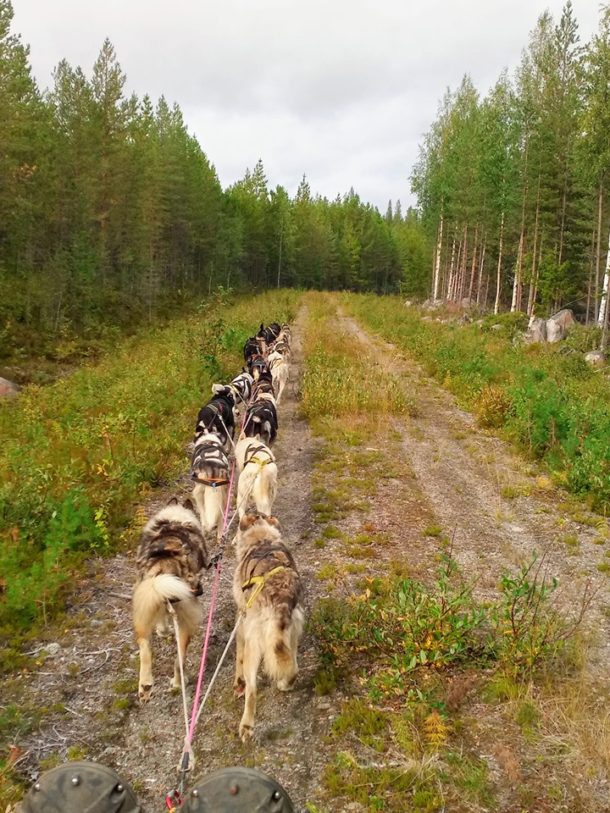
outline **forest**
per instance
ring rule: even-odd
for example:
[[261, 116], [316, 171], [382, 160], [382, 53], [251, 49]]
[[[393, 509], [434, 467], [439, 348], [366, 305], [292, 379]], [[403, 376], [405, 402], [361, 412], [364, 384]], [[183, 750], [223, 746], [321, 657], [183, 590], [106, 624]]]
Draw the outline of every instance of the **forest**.
[[31, 73], [28, 48], [13, 31], [10, 0], [0, 0], [0, 309], [0, 343], [4, 356], [23, 345], [43, 351], [49, 338], [96, 335], [112, 326], [134, 326], [217, 288], [260, 289], [277, 286], [378, 292], [457, 302], [467, 299], [481, 307], [545, 315], [567, 305], [582, 321], [603, 323], [610, 219], [610, 9], [602, 9], [598, 33], [583, 46], [570, 1], [557, 22], [548, 11], [541, 15], [513, 75], [506, 70], [483, 96], [468, 75], [442, 98], [437, 116], [423, 140], [410, 182], [418, 204], [403, 213], [400, 201], [389, 202], [385, 214], [363, 201], [353, 189], [331, 201], [314, 193], [304, 175], [293, 198], [283, 186], [270, 188], [261, 158], [233, 185], [223, 190], [211, 160], [188, 128], [177, 104], [127, 94], [125, 77], [110, 41], [105, 40], [90, 75], [62, 60], [54, 71], [52, 87], [41, 91]]
[[423, 223], [433, 254], [431, 296], [457, 302], [466, 297], [483, 306], [542, 315], [566, 306], [574, 308], [584, 321], [604, 321], [604, 271], [608, 249], [610, 173], [610, 8], [602, 9], [598, 33], [585, 45], [581, 44], [572, 5], [568, 0], [557, 23], [548, 11], [540, 16], [513, 77], [505, 70], [486, 95], [482, 97], [467, 74], [457, 89], [445, 92], [436, 119], [426, 136], [412, 178]]
[[0, 0], [0, 241], [0, 342], [6, 354], [20, 344], [42, 341], [49, 336], [95, 333], [109, 324], [132, 325], [217, 288], [311, 287], [396, 292], [404, 278], [410, 278], [414, 293], [425, 293], [426, 248], [416, 212], [401, 213], [399, 202], [383, 217], [375, 208], [361, 201], [354, 191], [331, 201], [313, 194], [304, 176], [293, 199], [283, 187], [269, 188], [261, 159], [237, 182], [223, 191], [214, 167], [186, 125], [179, 107], [163, 99], [138, 98], [125, 92], [126, 81], [111, 43], [106, 39], [90, 74], [63, 61], [55, 68], [52, 88], [41, 91], [31, 74], [28, 49], [11, 29], [13, 12], [10, 0]]

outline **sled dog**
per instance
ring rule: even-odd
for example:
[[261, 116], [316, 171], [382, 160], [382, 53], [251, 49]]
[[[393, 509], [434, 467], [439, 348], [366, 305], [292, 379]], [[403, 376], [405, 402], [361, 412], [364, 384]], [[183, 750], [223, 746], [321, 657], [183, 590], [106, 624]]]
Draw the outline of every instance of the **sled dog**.
[[249, 505], [253, 503], [256, 508], [257, 512], [267, 515], [271, 514], [277, 491], [277, 467], [274, 456], [270, 449], [262, 442], [248, 437], [242, 436], [236, 446], [235, 456], [240, 473], [237, 494], [237, 507], [240, 520], [247, 511]]
[[282, 692], [292, 688], [298, 672], [297, 649], [304, 625], [303, 588], [293, 557], [282, 541], [276, 517], [257, 514], [247, 514], [241, 519], [237, 536], [237, 563], [234, 575], [233, 594], [241, 620], [237, 634], [236, 669], [234, 687], [237, 696], [245, 695], [245, 706], [238, 733], [244, 743], [252, 736], [256, 707], [256, 686], [258, 669], [262, 659], [265, 671]]
[[[198, 627], [201, 617], [201, 607], [196, 597], [202, 593], [201, 580], [202, 570], [208, 566], [209, 560], [201, 525], [189, 499], [181, 506], [174, 497], [168, 505], [151, 518], [142, 531], [136, 558], [137, 578], [133, 594], [133, 620], [140, 653], [140, 662], [138, 695], [141, 703], [148, 702], [153, 689], [151, 638], [154, 627], [161, 627], [169, 621], [168, 602], [172, 603], [179, 624], [179, 645], [183, 660], [190, 639]], [[179, 660], [176, 656], [171, 688], [180, 688]]]

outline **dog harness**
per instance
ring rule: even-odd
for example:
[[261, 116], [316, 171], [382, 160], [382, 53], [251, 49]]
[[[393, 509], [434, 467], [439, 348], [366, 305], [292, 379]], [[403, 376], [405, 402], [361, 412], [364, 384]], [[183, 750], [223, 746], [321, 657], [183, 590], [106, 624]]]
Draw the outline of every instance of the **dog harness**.
[[218, 443], [211, 440], [205, 440], [195, 446], [191, 467], [191, 478], [204, 485], [214, 487], [225, 485], [229, 483], [229, 478], [218, 478], [210, 477], [203, 479], [197, 476], [197, 472], [206, 467], [223, 469], [228, 472], [229, 468], [228, 458]]
[[255, 586], [255, 589], [246, 602], [246, 609], [250, 608], [264, 587], [266, 582], [271, 576], [283, 571], [287, 569], [284, 565], [280, 565], [262, 575], [253, 576], [247, 581], [242, 584], [242, 590], [244, 591], [250, 587]]
[[[270, 463], [274, 462], [272, 454], [266, 446], [262, 445], [249, 445], [247, 448], [246, 457], [244, 461], [244, 467], [253, 462], [259, 465], [261, 468]], [[267, 455], [266, 459], [259, 456], [260, 453]]]

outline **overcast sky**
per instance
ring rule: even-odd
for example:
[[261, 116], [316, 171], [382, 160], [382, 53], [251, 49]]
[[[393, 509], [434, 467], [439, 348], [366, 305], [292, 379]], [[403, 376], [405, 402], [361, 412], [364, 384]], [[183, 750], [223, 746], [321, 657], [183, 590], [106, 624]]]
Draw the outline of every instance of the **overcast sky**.
[[[438, 102], [447, 86], [455, 87], [468, 71], [479, 89], [485, 91], [505, 66], [515, 67], [538, 16], [547, 6], [558, 19], [563, 0], [538, 5], [526, 0], [269, 0], [14, 0], [14, 29], [30, 45], [32, 69], [41, 87], [50, 86], [52, 70], [62, 58], [89, 71], [106, 35], [115, 47], [131, 91], [179, 103], [190, 131], [195, 134], [225, 186], [240, 178], [261, 156], [271, 188], [280, 183], [293, 195], [304, 172], [313, 190], [331, 198], [351, 188], [385, 212], [388, 199], [412, 202], [408, 179], [422, 136], [435, 118]], [[597, 29], [598, 7], [596, 0], [573, 0], [583, 42]]]

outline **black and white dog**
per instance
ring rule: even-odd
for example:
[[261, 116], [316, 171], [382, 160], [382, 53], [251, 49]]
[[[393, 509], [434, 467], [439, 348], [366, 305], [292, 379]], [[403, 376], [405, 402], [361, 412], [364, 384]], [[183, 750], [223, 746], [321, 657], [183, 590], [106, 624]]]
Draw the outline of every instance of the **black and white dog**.
[[200, 409], [195, 430], [195, 442], [206, 432], [212, 432], [219, 438], [225, 451], [228, 451], [231, 445], [234, 433], [235, 421], [234, 415], [235, 397], [230, 390], [217, 395]]
[[244, 356], [244, 360], [247, 366], [249, 366], [251, 359], [262, 354], [262, 350], [259, 341], [256, 337], [250, 337], [246, 342], [243, 350]]
[[217, 383], [212, 385], [212, 390], [215, 395], [232, 395], [234, 404], [240, 403], [247, 404], [250, 398], [254, 381], [253, 377], [249, 373], [244, 371], [234, 378], [232, 381], [225, 385]]
[[243, 431], [246, 437], [259, 437], [265, 444], [270, 445], [276, 438], [278, 426], [277, 412], [274, 398], [266, 398], [263, 400], [258, 400], [248, 409]]

